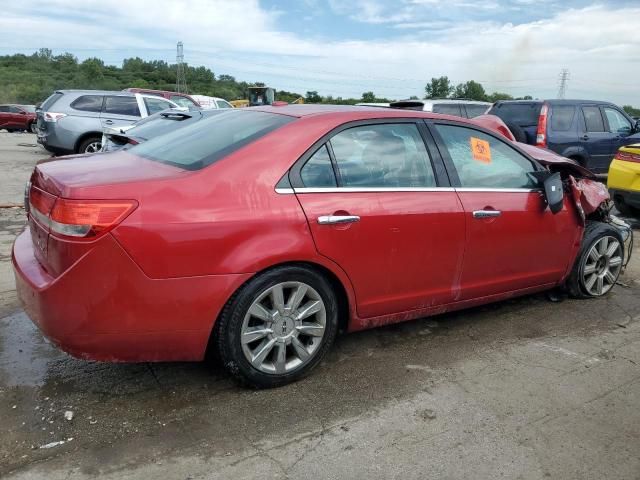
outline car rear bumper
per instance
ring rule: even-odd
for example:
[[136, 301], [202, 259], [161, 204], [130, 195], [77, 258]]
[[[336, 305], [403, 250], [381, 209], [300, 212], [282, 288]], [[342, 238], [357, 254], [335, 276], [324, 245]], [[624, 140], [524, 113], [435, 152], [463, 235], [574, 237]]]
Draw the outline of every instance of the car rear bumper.
[[231, 295], [251, 274], [221, 275], [161, 279], [152, 279], [145, 275], [110, 234], [97, 241], [95, 247], [58, 277], [49, 275], [35, 257], [31, 235], [27, 229], [15, 240], [12, 257], [18, 295], [27, 313], [43, 334], [64, 351], [83, 359], [130, 362], [147, 361], [194, 361], [203, 360], [211, 331], [219, 312]]

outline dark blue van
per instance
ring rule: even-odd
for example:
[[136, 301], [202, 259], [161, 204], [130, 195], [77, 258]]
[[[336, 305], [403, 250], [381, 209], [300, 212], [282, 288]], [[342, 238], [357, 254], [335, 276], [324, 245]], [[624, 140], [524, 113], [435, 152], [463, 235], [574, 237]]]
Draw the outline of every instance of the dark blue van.
[[563, 156], [574, 159], [596, 173], [607, 173], [609, 165], [615, 154], [621, 146], [640, 142], [640, 122], [634, 121], [624, 110], [613, 104], [607, 102], [584, 100], [533, 100], [497, 101], [487, 113], [499, 116], [509, 127], [517, 141], [547, 148]]

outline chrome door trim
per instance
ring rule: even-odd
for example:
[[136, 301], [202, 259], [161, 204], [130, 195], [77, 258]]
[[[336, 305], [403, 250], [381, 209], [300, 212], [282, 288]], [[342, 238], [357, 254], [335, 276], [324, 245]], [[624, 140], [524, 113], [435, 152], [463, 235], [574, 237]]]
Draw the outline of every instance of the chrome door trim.
[[295, 192], [293, 188], [275, 188], [275, 192], [278, 194], [294, 194]]
[[319, 216], [317, 219], [318, 224], [324, 225], [327, 224], [345, 224], [358, 222], [360, 221], [360, 217], [356, 215], [327, 215], [325, 216]]
[[477, 210], [472, 213], [473, 217], [478, 219], [489, 218], [499, 217], [500, 216], [502, 212], [498, 210]]
[[455, 191], [460, 192], [491, 192], [514, 193], [521, 193], [542, 192], [541, 188], [455, 188]]

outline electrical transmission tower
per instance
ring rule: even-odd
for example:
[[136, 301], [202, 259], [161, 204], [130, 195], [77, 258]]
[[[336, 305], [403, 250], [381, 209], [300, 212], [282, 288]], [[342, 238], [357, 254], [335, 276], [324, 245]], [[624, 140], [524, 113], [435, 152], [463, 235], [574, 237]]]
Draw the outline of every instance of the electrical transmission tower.
[[566, 94], [567, 86], [570, 75], [570, 74], [569, 70], [565, 68], [561, 70], [559, 77], [559, 88], [557, 98], [562, 99], [564, 99]]
[[183, 44], [181, 41], [177, 43], [177, 54], [176, 58], [177, 68], [177, 75], [175, 91], [179, 93], [188, 93], [187, 89], [186, 78], [186, 73], [184, 61], [183, 48]]

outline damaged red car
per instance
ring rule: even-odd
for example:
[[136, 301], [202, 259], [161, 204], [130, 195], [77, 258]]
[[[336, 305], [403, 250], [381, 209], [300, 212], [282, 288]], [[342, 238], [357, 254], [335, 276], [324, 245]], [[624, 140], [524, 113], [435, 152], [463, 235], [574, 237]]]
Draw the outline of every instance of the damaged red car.
[[12, 252], [18, 293], [29, 315], [47, 338], [75, 357], [107, 361], [194, 361], [214, 350], [231, 374], [246, 384], [258, 387], [278, 386], [296, 380], [318, 365], [340, 330], [355, 331], [561, 287], [576, 297], [599, 297], [612, 289], [629, 257], [633, 237], [628, 226], [610, 215], [607, 191], [576, 163], [537, 148], [515, 143], [493, 116], [473, 120], [406, 110], [307, 105], [264, 107], [229, 111], [123, 151], [47, 161], [37, 165], [27, 189], [28, 227], [17, 239]]

